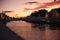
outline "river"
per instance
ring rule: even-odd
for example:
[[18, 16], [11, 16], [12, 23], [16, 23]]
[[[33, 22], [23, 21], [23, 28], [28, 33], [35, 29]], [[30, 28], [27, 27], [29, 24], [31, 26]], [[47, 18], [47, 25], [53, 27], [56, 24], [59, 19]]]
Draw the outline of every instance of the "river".
[[[44, 25], [42, 25], [42, 27], [39, 27], [39, 25], [38, 24], [29, 23], [24, 21], [11, 21], [11, 22], [9, 22], [6, 24], [7, 27], [16, 33], [18, 35], [25, 39], [25, 40], [60, 40], [59, 36], [60, 37], [60, 30], [56, 29], [54, 30], [49, 29], [48, 26], [44, 24]], [[43, 27], [44, 26], [44, 27]]]

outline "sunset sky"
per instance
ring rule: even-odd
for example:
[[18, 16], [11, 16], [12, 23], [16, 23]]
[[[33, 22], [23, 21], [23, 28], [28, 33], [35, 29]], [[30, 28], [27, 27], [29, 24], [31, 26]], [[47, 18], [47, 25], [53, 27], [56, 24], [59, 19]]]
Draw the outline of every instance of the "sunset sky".
[[[13, 17], [24, 17], [31, 14], [33, 11], [43, 8], [48, 5], [48, 6], [51, 6], [50, 3], [55, 3], [53, 1], [55, 0], [0, 0], [0, 12], [3, 11], [14, 11], [10, 13], [6, 13], [8, 16]], [[59, 4], [59, 8], [60, 7], [60, 3], [57, 4], [53, 6], [55, 6]], [[49, 10], [51, 8], [49, 7], [47, 8], [45, 8]], [[49, 3], [50, 4], [48, 4], [48, 3]], [[43, 5], [44, 5], [44, 6], [43, 7]], [[52, 6], [52, 8], [53, 8], [53, 7]]]

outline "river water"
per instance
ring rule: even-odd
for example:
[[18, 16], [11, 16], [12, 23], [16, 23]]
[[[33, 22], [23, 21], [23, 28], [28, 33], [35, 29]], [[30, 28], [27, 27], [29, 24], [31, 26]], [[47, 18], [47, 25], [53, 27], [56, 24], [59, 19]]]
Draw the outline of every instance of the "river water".
[[27, 23], [29, 22], [21, 21], [11, 21], [12, 22], [8, 22], [6, 25], [6, 26], [16, 33], [16, 34], [20, 36], [26, 40], [60, 40], [59, 36], [60, 38], [59, 34], [60, 36], [59, 32], [60, 34], [60, 30], [54, 29], [56, 30], [52, 30], [48, 29], [48, 26], [44, 24], [44, 25], [39, 26], [39, 24]]

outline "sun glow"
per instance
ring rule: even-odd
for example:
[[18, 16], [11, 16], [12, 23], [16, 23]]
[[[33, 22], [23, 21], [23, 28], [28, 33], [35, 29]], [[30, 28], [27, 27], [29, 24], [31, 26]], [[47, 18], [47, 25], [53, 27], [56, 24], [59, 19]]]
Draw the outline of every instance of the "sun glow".
[[33, 11], [29, 11], [23, 12], [16, 11], [11, 13], [6, 13], [6, 15], [9, 15], [7, 16], [17, 18], [24, 17], [25, 17], [31, 14], [32, 12]]
[[[28, 4], [25, 4], [24, 3], [21, 5], [20, 1], [19, 3], [16, 4], [16, 5], [13, 4], [12, 6], [11, 3], [8, 8], [8, 3], [5, 6], [4, 5], [2, 7], [3, 9], [8, 11], [8, 10], [12, 10], [13, 12], [10, 13], [6, 13], [6, 15], [8, 15], [9, 17], [15, 17], [15, 18], [19, 18], [19, 17], [26, 17], [26, 16], [29, 16], [32, 12], [37, 11], [41, 9], [45, 9], [47, 10], [50, 11], [51, 9], [54, 9], [54, 8], [60, 8], [60, 1], [52, 2], [52, 1], [48, 3], [48, 2], [47, 3], [44, 3], [42, 2], [43, 4], [41, 4], [39, 1], [36, 1], [36, 2], [28, 2]], [[17, 4], [19, 4], [18, 6]], [[16, 6], [17, 5], [17, 6]], [[9, 9], [8, 9], [9, 8]]]
[[52, 9], [59, 8], [60, 8], [60, 5], [55, 5], [53, 6], [52, 6], [48, 8], [45, 9], [49, 11]]

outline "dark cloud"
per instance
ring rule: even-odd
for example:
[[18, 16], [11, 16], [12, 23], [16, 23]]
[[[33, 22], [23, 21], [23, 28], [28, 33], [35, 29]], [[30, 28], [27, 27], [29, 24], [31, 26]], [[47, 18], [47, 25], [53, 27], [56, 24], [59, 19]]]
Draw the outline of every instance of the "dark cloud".
[[2, 12], [9, 13], [14, 11], [4, 11]]
[[32, 1], [34, 2], [28, 2], [24, 4], [35, 4], [39, 2], [35, 1]]

